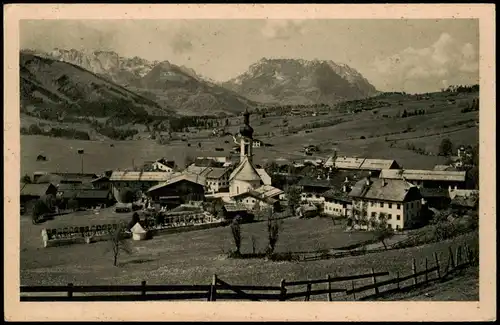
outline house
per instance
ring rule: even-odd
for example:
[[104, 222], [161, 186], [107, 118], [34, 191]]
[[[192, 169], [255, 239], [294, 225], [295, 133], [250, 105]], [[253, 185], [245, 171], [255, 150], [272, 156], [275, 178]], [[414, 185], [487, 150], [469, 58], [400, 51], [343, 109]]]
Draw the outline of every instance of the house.
[[205, 185], [206, 180], [199, 176], [186, 173], [173, 177], [166, 181], [151, 187], [147, 190], [147, 194], [153, 201], [165, 204], [170, 208], [192, 201], [204, 201]]
[[304, 177], [299, 181], [297, 185], [301, 188], [301, 201], [305, 201], [311, 203], [321, 204], [324, 202], [324, 198], [322, 194], [331, 189], [336, 187], [333, 181], [329, 179], [315, 179]]
[[421, 210], [421, 195], [418, 187], [402, 179], [394, 179], [372, 178], [368, 177], [356, 182], [348, 196], [352, 199], [352, 209], [351, 213], [356, 225], [366, 229], [371, 227], [370, 223], [377, 222], [385, 218], [389, 227], [399, 230], [410, 228], [419, 221]]
[[166, 160], [164, 157], [153, 162], [151, 165], [153, 171], [161, 171], [169, 173], [174, 173], [175, 163], [175, 161], [170, 160]]
[[264, 168], [256, 168], [256, 170], [260, 177], [264, 185], [272, 185], [272, 179], [270, 175], [268, 174]]
[[[50, 183], [33, 184], [27, 183], [20, 183], [20, 204], [23, 206], [33, 203], [36, 200], [46, 195], [52, 195], [57, 196], [57, 187]], [[28, 210], [30, 209], [25, 209]]]
[[420, 192], [422, 196], [423, 201], [421, 202], [429, 208], [439, 209], [446, 209], [449, 205], [451, 201], [448, 189], [436, 188], [420, 188]]
[[54, 172], [56, 173], [51, 173], [53, 174], [62, 177], [60, 184], [65, 184], [74, 183], [72, 184], [81, 183], [89, 183], [94, 179], [98, 178], [98, 176], [94, 173], [72, 173]]
[[173, 174], [161, 171], [152, 172], [130, 171], [113, 171], [109, 179], [112, 185], [112, 187], [118, 189], [126, 187], [136, 190], [140, 190], [145, 191], [155, 185], [165, 182], [169, 179], [175, 176], [175, 174]]
[[269, 209], [273, 211], [279, 211], [279, 200], [268, 197], [253, 190], [250, 190], [231, 197], [235, 202], [243, 205], [250, 211], [263, 211]]
[[99, 189], [107, 189], [112, 190], [112, 185], [110, 180], [110, 176], [112, 175], [106, 176], [108, 175], [102, 175], [97, 178], [92, 180], [91, 183], [94, 188]]
[[450, 171], [428, 170], [392, 169], [383, 169], [379, 176], [380, 178], [389, 179], [404, 179], [415, 185], [420, 187], [437, 188], [446, 188], [450, 187], [457, 188], [461, 188], [465, 187], [466, 175], [466, 171]]
[[252, 144], [253, 148], [263, 147], [264, 145], [264, 144], [261, 140], [255, 139], [254, 138]]
[[207, 192], [214, 193], [222, 191], [229, 191], [229, 178], [231, 171], [231, 169], [227, 167], [202, 167], [196, 166], [193, 164], [186, 168], [186, 170], [182, 173], [187, 173], [200, 176], [207, 181], [205, 185]]
[[327, 215], [335, 216], [350, 217], [352, 209], [352, 199], [349, 195], [349, 189], [344, 187], [342, 190], [335, 189], [331, 189], [322, 194], [324, 199], [323, 206], [323, 213]]
[[79, 208], [90, 208], [98, 206], [105, 207], [112, 205], [115, 201], [111, 190], [107, 190], [88, 188], [81, 188], [79, 189], [69, 189], [63, 190], [59, 189], [60, 197], [63, 202], [63, 206], [68, 204], [69, 200], [76, 200]]
[[223, 214], [225, 220], [232, 220], [236, 217], [241, 217], [243, 222], [245, 222], [253, 220], [253, 216], [249, 213], [246, 206], [240, 203], [224, 203], [222, 207]]
[[373, 176], [377, 176], [383, 169], [399, 169], [400, 167], [398, 163], [394, 160], [382, 159], [374, 159], [368, 158], [364, 160], [359, 169], [367, 171], [371, 171]]
[[228, 157], [220, 156], [222, 157], [206, 157], [198, 156], [200, 157], [196, 157], [194, 164], [195, 166], [204, 167], [228, 167], [232, 165], [233, 161]]
[[472, 210], [477, 210], [479, 206], [479, 190], [467, 190], [453, 189], [449, 189], [449, 195], [451, 200], [450, 205], [451, 207], [465, 212]]

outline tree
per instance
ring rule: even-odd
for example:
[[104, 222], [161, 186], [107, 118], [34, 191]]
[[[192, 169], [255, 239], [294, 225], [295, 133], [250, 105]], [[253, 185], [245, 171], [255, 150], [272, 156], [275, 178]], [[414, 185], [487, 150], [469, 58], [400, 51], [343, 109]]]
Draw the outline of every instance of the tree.
[[241, 221], [241, 217], [238, 215], [232, 220], [231, 227], [232, 234], [236, 249], [235, 254], [238, 256], [242, 255], [241, 254], [241, 250], [240, 252], [241, 246], [241, 224], [240, 226]]
[[47, 208], [45, 204], [42, 199], [37, 199], [34, 204], [32, 210], [32, 220], [33, 224], [37, 224], [39, 219], [43, 214], [47, 213]]
[[406, 110], [404, 110], [403, 114], [400, 116], [404, 118], [408, 116], [408, 114]]
[[138, 213], [136, 212], [134, 212], [131, 220], [128, 224], [127, 229], [129, 230], [133, 227], [134, 227], [136, 223], [140, 223], [140, 218]]
[[299, 187], [295, 186], [288, 186], [286, 192], [286, 197], [288, 202], [288, 206], [289, 210], [293, 217], [295, 214], [296, 208], [300, 205], [300, 201], [301, 197], [300, 198], [301, 191]]
[[367, 215], [368, 217], [367, 210], [367, 204], [366, 204], [362, 201], [353, 201], [352, 210], [352, 214], [350, 218], [352, 219], [351, 225], [356, 225], [354, 224], [362, 225], [366, 225], [368, 224]]
[[268, 246], [266, 254], [267, 255], [269, 256], [273, 254], [277, 243], [279, 238], [279, 234], [282, 229], [282, 221], [281, 221], [273, 214], [271, 214], [268, 219], [267, 225], [268, 237], [269, 243], [268, 241]]
[[123, 224], [119, 224], [118, 227], [108, 230], [108, 241], [110, 245], [110, 249], [113, 255], [113, 266], [118, 266], [118, 261], [119, 255], [122, 251], [128, 254], [132, 254], [132, 250], [126, 238], [125, 233], [126, 226]]
[[448, 156], [452, 155], [453, 151], [453, 145], [450, 139], [448, 138], [444, 138], [446, 139], [443, 139], [439, 147], [439, 155], [444, 156]]
[[375, 238], [383, 244], [385, 250], [389, 249], [388, 248], [385, 241], [390, 238], [394, 235], [393, 229], [387, 225], [387, 215], [384, 213], [380, 213], [378, 222], [376, 222], [374, 229], [374, 234]]

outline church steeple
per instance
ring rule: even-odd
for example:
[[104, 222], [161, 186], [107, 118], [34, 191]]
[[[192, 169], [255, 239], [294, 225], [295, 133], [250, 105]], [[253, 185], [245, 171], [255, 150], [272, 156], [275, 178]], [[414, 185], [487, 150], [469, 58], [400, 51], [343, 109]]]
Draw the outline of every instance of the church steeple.
[[240, 161], [242, 162], [246, 156], [251, 163], [252, 160], [253, 133], [254, 131], [249, 122], [249, 118], [250, 114], [247, 108], [243, 114], [244, 118], [244, 125], [240, 129], [241, 140], [240, 141]]

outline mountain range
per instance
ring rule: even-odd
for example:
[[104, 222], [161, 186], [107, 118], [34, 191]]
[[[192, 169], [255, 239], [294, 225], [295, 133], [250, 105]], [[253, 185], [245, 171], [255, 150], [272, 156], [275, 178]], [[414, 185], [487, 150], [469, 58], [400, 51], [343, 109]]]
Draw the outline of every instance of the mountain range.
[[[343, 100], [357, 99], [371, 96], [377, 93], [376, 89], [356, 70], [344, 64], [337, 64], [332, 61], [289, 59], [262, 59], [249, 67], [248, 71], [226, 82], [216, 82], [199, 75], [192, 69], [174, 64], [168, 61], [149, 61], [140, 57], [126, 58], [112, 51], [87, 51], [56, 49], [48, 52], [26, 49], [21, 51], [20, 61], [22, 98], [24, 103], [59, 102], [73, 105], [69, 112], [85, 110], [89, 106], [98, 106], [103, 102], [120, 103], [135, 113], [158, 115], [180, 114], [185, 115], [213, 115], [221, 113], [238, 114], [247, 109], [251, 109], [262, 103], [283, 104], [333, 104]], [[101, 110], [100, 114], [115, 113], [116, 107]]]

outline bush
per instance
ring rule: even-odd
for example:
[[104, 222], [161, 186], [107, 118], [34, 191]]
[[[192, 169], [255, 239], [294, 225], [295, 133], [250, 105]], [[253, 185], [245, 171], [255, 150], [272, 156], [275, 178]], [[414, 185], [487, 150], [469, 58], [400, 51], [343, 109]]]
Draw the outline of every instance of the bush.
[[233, 219], [233, 220], [231, 224], [231, 230], [236, 249], [234, 253], [238, 256], [241, 255], [241, 225], [240, 227], [241, 218], [242, 217], [238, 216]]

